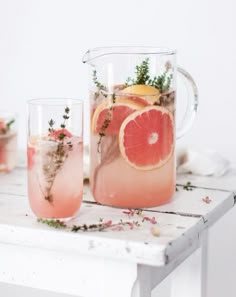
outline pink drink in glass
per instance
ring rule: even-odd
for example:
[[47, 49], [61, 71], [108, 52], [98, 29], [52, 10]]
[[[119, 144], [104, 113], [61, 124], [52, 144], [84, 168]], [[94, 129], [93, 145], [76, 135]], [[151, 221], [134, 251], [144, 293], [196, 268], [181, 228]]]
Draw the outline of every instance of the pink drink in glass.
[[81, 205], [83, 192], [83, 143], [81, 138], [77, 137], [72, 137], [65, 140], [65, 158], [61, 167], [62, 168], [57, 169], [57, 161], [53, 157], [56, 153], [58, 145], [57, 142], [43, 139], [30, 139], [28, 143], [28, 179], [29, 199], [31, 207], [37, 217], [50, 218], [63, 218], [72, 217], [77, 211]]
[[6, 116], [2, 117], [2, 119], [0, 115], [0, 172], [10, 172], [15, 168], [17, 160], [17, 133], [14, 126], [15, 126], [15, 118], [6, 114]]
[[[160, 144], [159, 149], [163, 151], [167, 151], [168, 157], [159, 167], [151, 166], [148, 168], [137, 167], [127, 161], [121, 151], [121, 144], [120, 131], [123, 123], [129, 119], [132, 115], [149, 109], [160, 110], [161, 108], [157, 107], [142, 105], [142, 101], [145, 96], [140, 97], [134, 96], [116, 95], [116, 103], [112, 103], [107, 106], [112, 106], [111, 115], [111, 119], [103, 137], [99, 135], [100, 130], [96, 131], [95, 125], [99, 122], [99, 118], [103, 112], [102, 108], [105, 107], [108, 98], [101, 95], [99, 104], [92, 109], [91, 130], [91, 139], [90, 154], [91, 158], [90, 173], [90, 178], [91, 190], [97, 202], [106, 205], [110, 205], [118, 207], [151, 207], [169, 202], [175, 191], [175, 186], [176, 182], [175, 173], [174, 134], [174, 122], [172, 114], [174, 99], [173, 93], [173, 99], [169, 105], [165, 108], [169, 118], [172, 118], [172, 125], [165, 125], [162, 130], [164, 137], [159, 139]], [[139, 152], [138, 149], [143, 137], [137, 135], [137, 151], [134, 150], [135, 159], [145, 153], [144, 151]], [[147, 131], [151, 134], [153, 130], [155, 132], [158, 125], [154, 123], [150, 133], [144, 123], [143, 125], [144, 129], [143, 134]], [[125, 111], [119, 111], [119, 108], [135, 108], [125, 115]], [[129, 145], [130, 147], [136, 145], [132, 140]], [[157, 139], [152, 139], [154, 147]], [[166, 139], [171, 135], [171, 142]], [[150, 157], [152, 156], [152, 148], [150, 152]], [[104, 116], [108, 113], [104, 110]], [[149, 158], [148, 153], [145, 158]], [[148, 136], [146, 141], [148, 145]], [[128, 135], [130, 139], [132, 135]]]
[[[61, 119], [57, 119], [55, 114], [56, 108], [53, 108], [55, 121], [47, 117], [46, 125], [48, 132], [41, 135], [36, 135], [31, 132], [36, 130], [40, 131], [44, 130], [40, 125], [34, 123], [37, 118], [37, 109], [34, 102], [38, 100], [32, 100], [31, 115], [35, 114], [31, 121], [29, 132], [27, 153], [28, 161], [28, 195], [31, 208], [37, 217], [43, 218], [60, 219], [67, 219], [73, 217], [80, 207], [82, 201], [83, 191], [83, 148], [82, 127], [82, 108], [80, 102], [77, 112], [77, 120], [73, 111], [74, 106], [67, 107], [69, 112], [60, 117], [64, 119], [58, 128], [58, 122], [60, 123]], [[47, 109], [47, 113], [54, 104], [49, 100], [51, 103]], [[79, 129], [73, 128], [75, 124], [81, 126]], [[39, 105], [47, 106], [47, 104], [41, 101]], [[61, 113], [61, 104], [59, 104], [59, 112]]]

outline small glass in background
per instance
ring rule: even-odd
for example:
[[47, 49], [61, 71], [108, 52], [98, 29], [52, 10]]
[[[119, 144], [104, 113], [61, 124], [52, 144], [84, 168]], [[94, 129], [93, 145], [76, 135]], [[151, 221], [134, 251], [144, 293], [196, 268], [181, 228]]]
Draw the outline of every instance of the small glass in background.
[[28, 146], [27, 150], [28, 162], [28, 195], [31, 208], [35, 215], [40, 218], [63, 219], [68, 219], [73, 217], [80, 207], [82, 201], [83, 189], [83, 105], [81, 100], [69, 99], [33, 99], [28, 102], [29, 112], [28, 135]]
[[8, 173], [12, 171], [16, 166], [17, 162], [17, 134], [16, 115], [12, 113], [0, 111], [0, 172], [4, 172]]

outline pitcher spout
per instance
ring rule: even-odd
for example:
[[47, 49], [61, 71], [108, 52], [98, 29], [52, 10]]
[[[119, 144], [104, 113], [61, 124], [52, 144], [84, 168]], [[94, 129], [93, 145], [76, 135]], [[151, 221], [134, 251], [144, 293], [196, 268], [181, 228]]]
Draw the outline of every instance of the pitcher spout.
[[101, 47], [97, 48], [89, 49], [84, 55], [82, 59], [82, 62], [85, 63], [90, 64], [88, 65], [94, 66], [94, 65], [98, 59], [102, 57], [107, 55], [112, 54], [111, 48], [105, 47], [107, 48]]

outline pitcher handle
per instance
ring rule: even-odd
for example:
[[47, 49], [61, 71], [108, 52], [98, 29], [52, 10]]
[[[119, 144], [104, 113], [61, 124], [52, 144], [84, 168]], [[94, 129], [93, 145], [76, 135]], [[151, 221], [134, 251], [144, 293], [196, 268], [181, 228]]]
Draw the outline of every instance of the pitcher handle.
[[196, 84], [194, 80], [190, 74], [187, 71], [180, 67], [177, 67], [178, 74], [179, 73], [180, 73], [182, 77], [187, 83], [186, 85], [190, 90], [188, 97], [188, 101], [187, 106], [184, 117], [183, 118], [180, 125], [177, 129], [176, 134], [176, 138], [178, 139], [182, 137], [191, 127], [194, 121], [198, 107], [198, 89]]

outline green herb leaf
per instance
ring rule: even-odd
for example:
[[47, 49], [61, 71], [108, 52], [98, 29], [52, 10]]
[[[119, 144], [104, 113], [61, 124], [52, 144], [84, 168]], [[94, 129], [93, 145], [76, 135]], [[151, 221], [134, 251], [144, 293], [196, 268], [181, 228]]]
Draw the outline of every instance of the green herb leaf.
[[97, 88], [100, 90], [106, 91], [106, 87], [101, 83], [98, 81], [96, 69], [95, 71], [94, 69], [93, 74], [93, 81]]
[[[64, 141], [66, 134], [62, 132], [57, 136], [57, 140], [59, 140], [59, 142], [57, 146], [57, 149], [48, 155], [49, 159], [48, 163], [52, 166], [46, 166], [44, 169], [44, 173], [47, 179], [48, 185], [46, 192], [44, 196], [45, 200], [46, 200], [51, 203], [53, 202], [53, 197], [51, 193], [51, 190], [57, 174], [60, 170], [68, 156], [68, 155], [67, 151], [73, 149], [72, 145], [66, 145], [65, 146]], [[69, 114], [70, 110], [69, 107], [65, 107], [64, 112], [66, 113], [61, 116], [64, 120], [64, 122], [59, 126], [63, 129], [67, 128], [66, 127], [66, 121], [70, 118]], [[55, 123], [56, 122], [52, 119], [48, 122], [49, 126], [48, 130], [51, 135], [55, 131], [53, 127]]]
[[190, 181], [186, 182], [186, 183], [183, 187], [184, 190], [188, 191], [192, 191], [193, 189], [193, 187]]
[[63, 229], [67, 227], [65, 223], [63, 221], [57, 220], [50, 220], [39, 218], [36, 220], [41, 223], [45, 224], [51, 227], [53, 227], [59, 229]]
[[11, 126], [15, 121], [13, 118], [11, 121], [10, 119], [10, 121], [6, 123], [5, 127], [1, 128], [0, 133], [5, 134], [9, 131]]
[[133, 79], [129, 77], [126, 81], [126, 86], [130, 86], [139, 84], [148, 85], [152, 86], [156, 88], [161, 92], [159, 93], [163, 93], [169, 90], [171, 85], [171, 82], [173, 78], [173, 74], [168, 74], [171, 68], [172, 67], [168, 64], [167, 63], [166, 69], [164, 73], [158, 76], [151, 78], [149, 72], [149, 58], [146, 58], [141, 64], [136, 66], [136, 77], [137, 78]]
[[55, 123], [56, 122], [51, 119], [48, 123], [50, 127], [54, 127], [53, 126]]
[[16, 121], [13, 119], [9, 121], [6, 125], [7, 129], [9, 130], [11, 125]]
[[68, 114], [69, 114], [70, 110], [69, 107], [66, 107], [65, 109], [65, 113]]

